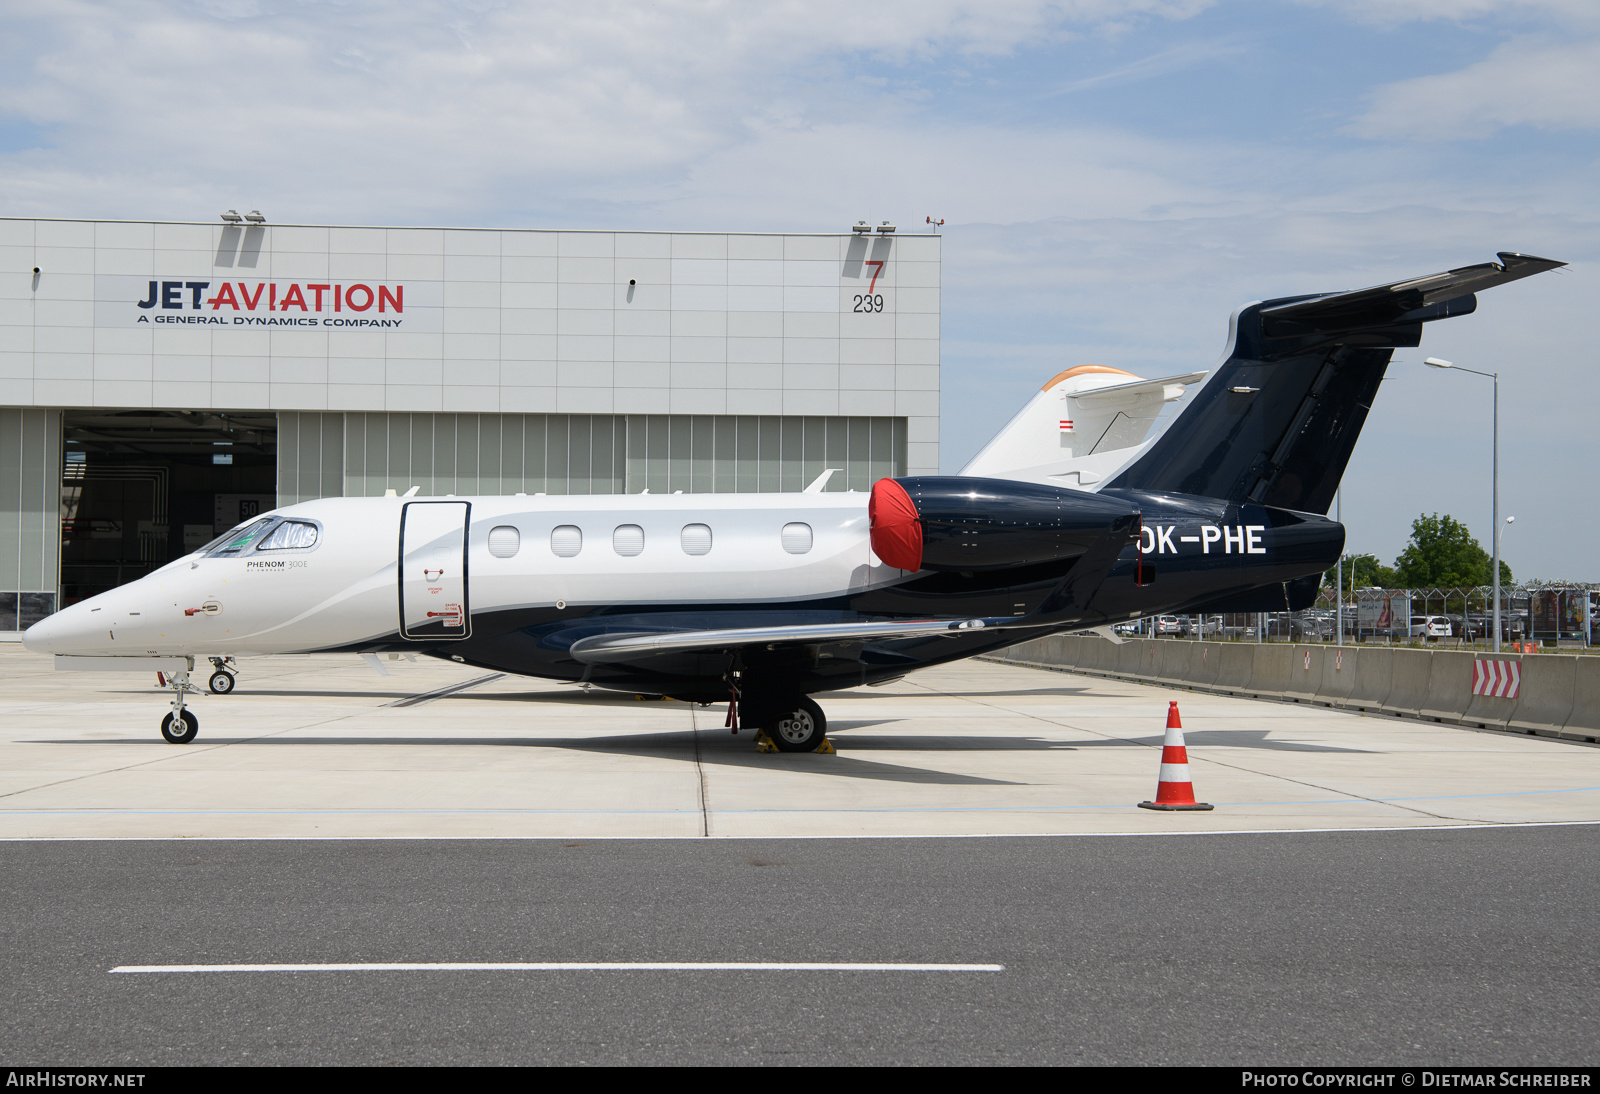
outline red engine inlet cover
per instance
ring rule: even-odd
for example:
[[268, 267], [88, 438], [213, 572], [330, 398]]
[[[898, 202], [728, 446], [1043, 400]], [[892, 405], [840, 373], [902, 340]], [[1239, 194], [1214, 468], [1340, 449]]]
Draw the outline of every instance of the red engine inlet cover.
[[907, 571], [921, 570], [923, 545], [922, 529], [916, 505], [904, 488], [892, 479], [886, 478], [874, 483], [869, 502], [870, 541], [874, 552], [885, 564]]

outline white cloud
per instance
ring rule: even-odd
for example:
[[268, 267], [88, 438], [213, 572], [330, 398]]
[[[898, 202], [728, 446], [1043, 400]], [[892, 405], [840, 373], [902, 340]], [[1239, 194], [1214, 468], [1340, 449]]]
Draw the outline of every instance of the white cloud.
[[1370, 109], [1351, 126], [1357, 135], [1375, 138], [1437, 140], [1484, 137], [1505, 126], [1522, 125], [1559, 130], [1600, 128], [1600, 39], [1567, 43], [1517, 41], [1504, 44], [1486, 59], [1456, 72], [1412, 79], [1383, 87], [1372, 96]]
[[870, 4], [832, 0], [675, 0], [648, 5], [621, 0], [488, 6], [450, 3], [280, 4], [271, 11], [240, 0], [218, 0], [199, 10], [150, 0], [105, 4], [69, 0], [9, 10], [6, 23], [10, 63], [0, 66], [0, 113], [48, 129], [52, 146], [4, 162], [0, 212], [59, 211], [172, 215], [198, 192], [273, 203], [278, 216], [348, 216], [354, 207], [384, 207], [392, 217], [501, 204], [509, 192], [534, 193], [593, 181], [659, 178], [778, 125], [808, 125], [844, 100], [868, 99], [860, 114], [894, 108], [893, 95], [860, 92], [853, 84], [866, 68], [947, 55], [995, 56], [1063, 33], [1116, 30], [1144, 18], [1186, 18], [1210, 0], [947, 0]]
[[1441, 20], [1465, 22], [1499, 17], [1505, 19], [1530, 18], [1551, 18], [1578, 23], [1600, 21], [1600, 14], [1592, 0], [1296, 0], [1303, 5], [1333, 9], [1363, 22], [1384, 26], [1396, 26], [1407, 22]]

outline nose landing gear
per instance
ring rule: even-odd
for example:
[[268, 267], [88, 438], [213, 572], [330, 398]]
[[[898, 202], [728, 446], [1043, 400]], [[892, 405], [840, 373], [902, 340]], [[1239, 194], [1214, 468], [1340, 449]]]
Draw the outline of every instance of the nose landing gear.
[[188, 669], [164, 677], [162, 682], [173, 691], [172, 709], [163, 719], [161, 726], [162, 737], [170, 744], [187, 744], [196, 737], [198, 730], [198, 721], [194, 714], [186, 709], [186, 694], [199, 692], [189, 681], [189, 671], [193, 669], [194, 659], [190, 657], [187, 661]]
[[226, 666], [235, 663], [231, 657], [210, 657], [210, 661], [214, 670], [208, 681], [209, 690], [215, 694], [223, 695], [231, 693], [235, 686], [235, 672], [230, 672]]

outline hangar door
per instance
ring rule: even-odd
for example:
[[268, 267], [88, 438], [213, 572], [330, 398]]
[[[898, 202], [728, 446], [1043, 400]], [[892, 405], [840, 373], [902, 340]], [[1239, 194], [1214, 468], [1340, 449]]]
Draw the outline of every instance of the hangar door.
[[471, 503], [460, 501], [411, 502], [403, 506], [400, 531], [399, 586], [400, 625], [402, 637], [419, 640], [462, 639], [470, 636], [467, 560], [467, 535]]

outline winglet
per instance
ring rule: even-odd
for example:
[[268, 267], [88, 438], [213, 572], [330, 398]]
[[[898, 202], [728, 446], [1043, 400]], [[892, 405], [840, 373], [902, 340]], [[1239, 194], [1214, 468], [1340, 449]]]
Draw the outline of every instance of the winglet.
[[828, 481], [835, 472], [843, 470], [839, 468], [827, 468], [802, 491], [807, 494], [819, 494], [823, 492]]

